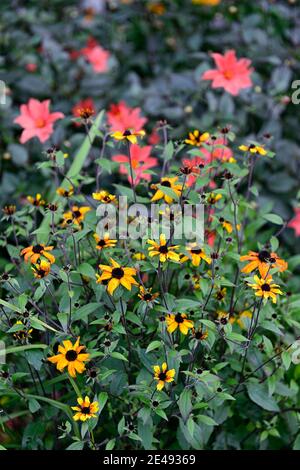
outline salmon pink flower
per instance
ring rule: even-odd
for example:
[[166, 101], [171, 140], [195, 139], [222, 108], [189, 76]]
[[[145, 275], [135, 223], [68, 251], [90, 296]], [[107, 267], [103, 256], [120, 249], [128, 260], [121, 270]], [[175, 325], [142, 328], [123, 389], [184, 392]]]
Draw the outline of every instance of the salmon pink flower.
[[20, 142], [23, 144], [35, 136], [43, 143], [53, 134], [53, 125], [55, 121], [64, 117], [64, 113], [58, 112], [50, 113], [49, 108], [50, 100], [40, 101], [33, 98], [30, 98], [27, 104], [21, 105], [20, 110], [21, 114], [13, 121], [20, 125], [24, 129], [21, 135]]
[[202, 146], [199, 150], [199, 158], [201, 158], [203, 164], [209, 164], [211, 160], [221, 160], [224, 162], [234, 162], [233, 153], [231, 149], [227, 145], [227, 139], [224, 137], [219, 137], [214, 140], [209, 140], [206, 144], [211, 146], [211, 149], [208, 149]]
[[135, 130], [133, 131], [137, 132], [143, 129], [144, 125], [148, 120], [140, 115], [141, 109], [137, 107], [133, 108], [129, 107], [124, 101], [121, 101], [117, 104], [112, 104], [109, 109], [107, 113], [107, 120], [110, 127], [112, 131], [117, 131], [124, 132], [128, 129]]
[[181, 168], [181, 172], [186, 175], [186, 185], [189, 187], [193, 186], [196, 181], [197, 177], [200, 173], [200, 169], [204, 166], [204, 162], [202, 157], [197, 156], [191, 159], [187, 159], [187, 158], [182, 160], [183, 167]]
[[119, 173], [128, 175], [128, 180], [131, 185], [136, 185], [143, 179], [147, 181], [151, 181], [151, 175], [148, 173], [146, 171], [154, 167], [158, 164], [157, 158], [149, 156], [151, 152], [152, 146], [147, 146], [141, 147], [136, 144], [132, 144], [130, 148], [132, 168], [135, 175], [133, 183], [130, 174], [129, 167], [124, 165], [126, 162], [129, 166], [129, 156], [121, 154], [113, 156], [112, 160], [116, 162], [121, 163]]
[[295, 235], [298, 237], [300, 237], [300, 208], [296, 208], [295, 211], [295, 217], [289, 222], [288, 227], [293, 228], [295, 231]]
[[205, 72], [202, 76], [202, 80], [212, 80], [212, 88], [224, 88], [229, 93], [237, 97], [241, 89], [252, 87], [252, 81], [250, 76], [253, 69], [250, 67], [251, 61], [245, 58], [239, 59], [236, 58], [236, 52], [233, 50], [229, 50], [223, 55], [219, 53], [213, 53], [212, 56], [218, 69], [212, 69]]
[[87, 60], [91, 65], [95, 73], [104, 73], [108, 71], [108, 61], [111, 54], [103, 48], [92, 38], [88, 42], [86, 47], [81, 50], [81, 53]]

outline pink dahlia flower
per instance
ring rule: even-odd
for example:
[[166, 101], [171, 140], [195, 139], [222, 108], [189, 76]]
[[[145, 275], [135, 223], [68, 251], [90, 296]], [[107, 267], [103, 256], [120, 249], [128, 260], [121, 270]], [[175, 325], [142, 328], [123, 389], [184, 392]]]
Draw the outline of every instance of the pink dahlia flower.
[[116, 162], [121, 163], [119, 170], [121, 174], [125, 174], [128, 176], [128, 180], [131, 185], [136, 185], [143, 179], [147, 181], [151, 181], [151, 175], [145, 171], [157, 166], [158, 162], [157, 158], [149, 156], [153, 147], [147, 146], [141, 147], [136, 144], [130, 145], [132, 167], [134, 174], [134, 179], [133, 184], [128, 167], [123, 164], [125, 163], [129, 164], [129, 156], [121, 154], [113, 156], [112, 160]]
[[81, 50], [82, 55], [84, 56], [91, 65], [95, 73], [104, 73], [108, 71], [108, 64], [110, 53], [103, 48], [92, 38], [88, 42], [86, 47]]
[[212, 80], [212, 88], [224, 88], [229, 93], [237, 97], [241, 89], [252, 87], [252, 81], [250, 76], [253, 69], [250, 67], [251, 61], [245, 58], [239, 59], [236, 58], [236, 52], [233, 50], [229, 50], [223, 55], [219, 53], [213, 53], [212, 56], [216, 64], [217, 68], [206, 71], [202, 76], [202, 80]]
[[112, 104], [109, 109], [107, 113], [107, 120], [112, 132], [118, 131], [123, 132], [128, 129], [132, 130], [136, 132], [142, 130], [144, 125], [148, 120], [140, 115], [142, 109], [138, 108], [132, 108], [128, 106], [124, 101], [121, 101], [117, 104]]
[[295, 231], [295, 235], [298, 237], [300, 237], [300, 208], [296, 208], [295, 211], [295, 217], [289, 222], [288, 227], [293, 228]]
[[13, 121], [20, 125], [24, 129], [21, 135], [20, 142], [23, 144], [35, 136], [43, 143], [53, 134], [53, 125], [55, 121], [64, 117], [64, 113], [58, 112], [50, 113], [49, 108], [50, 100], [40, 101], [33, 98], [30, 98], [27, 104], [20, 105], [20, 115]]

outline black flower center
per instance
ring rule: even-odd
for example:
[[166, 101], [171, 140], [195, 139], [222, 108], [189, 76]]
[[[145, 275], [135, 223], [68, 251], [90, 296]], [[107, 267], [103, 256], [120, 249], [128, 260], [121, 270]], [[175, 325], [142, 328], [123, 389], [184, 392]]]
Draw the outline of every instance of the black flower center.
[[90, 414], [90, 407], [88, 406], [89, 407], [85, 407], [81, 408], [81, 413], [86, 414]]
[[39, 245], [34, 246], [32, 249], [33, 253], [38, 254], [39, 254], [43, 251], [44, 247], [43, 246], [38, 244]]
[[167, 377], [166, 372], [161, 372], [158, 377], [159, 377], [159, 380], [164, 381], [165, 381]]
[[98, 245], [102, 247], [104, 247], [106, 245], [106, 241], [104, 240], [99, 240]]
[[164, 246], [160, 246], [158, 250], [160, 253], [164, 254], [168, 253], [168, 249], [167, 245], [162, 245]]
[[125, 130], [123, 134], [123, 136], [130, 136], [131, 135], [131, 131], [129, 130]]
[[176, 323], [177, 323], [179, 324], [184, 322], [184, 319], [180, 313], [178, 313], [177, 315], [176, 313], [175, 319]]
[[72, 362], [76, 360], [78, 355], [76, 351], [74, 350], [68, 350], [65, 356], [67, 360], [67, 361]]
[[197, 331], [195, 334], [195, 338], [198, 340], [200, 340], [202, 337], [202, 332], [201, 331]]
[[112, 277], [117, 278], [115, 279], [120, 279], [124, 276], [124, 272], [122, 268], [114, 268], [112, 271]]
[[171, 183], [168, 181], [164, 181], [160, 183], [162, 184], [160, 185], [167, 187], [171, 187]]
[[193, 249], [192, 248], [191, 253], [196, 254], [201, 254], [202, 252], [202, 250], [198, 248], [199, 249]]
[[262, 291], [263, 291], [267, 292], [271, 290], [271, 288], [269, 284], [266, 283], [261, 286]]
[[267, 262], [269, 260], [270, 256], [270, 252], [266, 250], [261, 250], [258, 255], [259, 260], [262, 262]]
[[146, 301], [150, 301], [152, 299], [152, 295], [150, 293], [146, 293], [144, 296], [144, 300]]
[[81, 212], [79, 210], [75, 210], [74, 212], [73, 210], [73, 215], [76, 219], [77, 218], [81, 217]]

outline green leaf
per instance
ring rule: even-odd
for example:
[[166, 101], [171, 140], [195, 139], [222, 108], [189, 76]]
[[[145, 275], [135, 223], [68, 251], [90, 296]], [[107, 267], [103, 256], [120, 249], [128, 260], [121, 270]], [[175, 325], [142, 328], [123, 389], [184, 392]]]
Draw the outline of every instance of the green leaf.
[[192, 395], [192, 391], [189, 389], [185, 389], [181, 394], [178, 403], [179, 409], [183, 419], [186, 422], [192, 410], [192, 405], [191, 401]]
[[82, 441], [76, 441], [66, 448], [66, 450], [78, 451], [83, 449], [84, 445], [84, 442]]
[[91, 278], [95, 278], [95, 272], [93, 268], [90, 264], [86, 263], [82, 263], [78, 268], [78, 272], [83, 275]]
[[112, 439], [108, 441], [106, 445], [105, 450], [113, 450], [115, 446], [116, 440], [114, 439]]
[[155, 349], [157, 349], [161, 347], [161, 341], [155, 341], [151, 342], [148, 346], [146, 350], [146, 354], [147, 353]]
[[105, 392], [101, 392], [98, 397], [99, 409], [99, 414], [100, 414], [104, 407], [108, 399], [108, 394]]
[[263, 217], [266, 220], [272, 223], [279, 225], [283, 225], [283, 220], [279, 215], [271, 213], [267, 214], [264, 214]]
[[198, 415], [197, 418], [200, 422], [209, 426], [214, 426], [219, 425], [212, 418], [206, 415]]
[[111, 357], [113, 357], [113, 358], [128, 362], [128, 359], [122, 354], [118, 352], [113, 352], [111, 353]]
[[[5, 348], [3, 352], [4, 352], [7, 354], [17, 353], [20, 352], [33, 349], [45, 349], [49, 346], [42, 344], [33, 344], [29, 345], [25, 345], [12, 347], [6, 349]], [[2, 351], [0, 349], [0, 357]]]
[[269, 396], [268, 392], [268, 388], [266, 384], [253, 383], [249, 383], [247, 386], [248, 395], [252, 401], [262, 408], [269, 411], [280, 411], [280, 410], [276, 402], [273, 397]]

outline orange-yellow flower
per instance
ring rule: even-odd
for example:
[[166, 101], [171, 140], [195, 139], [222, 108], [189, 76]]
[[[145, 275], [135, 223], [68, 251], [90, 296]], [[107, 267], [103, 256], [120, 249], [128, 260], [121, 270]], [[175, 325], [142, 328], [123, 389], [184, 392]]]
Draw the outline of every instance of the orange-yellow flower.
[[120, 285], [124, 286], [127, 290], [131, 290], [131, 285], [138, 285], [137, 281], [133, 278], [136, 274], [136, 269], [129, 267], [123, 267], [118, 263], [110, 257], [111, 266], [107, 265], [99, 265], [102, 272], [102, 275], [96, 275], [97, 279], [96, 283], [101, 283], [104, 281], [108, 281], [107, 286], [107, 290], [110, 295], [112, 295], [116, 288]]
[[174, 382], [174, 378], [176, 373], [175, 369], [172, 369], [168, 370], [168, 367], [166, 362], [164, 362], [161, 367], [158, 365], [153, 366], [154, 372], [154, 379], [158, 381], [157, 385], [156, 387], [159, 391], [163, 389], [166, 383]]
[[178, 327], [182, 334], [187, 335], [189, 329], [193, 328], [194, 324], [193, 321], [192, 321], [188, 319], [186, 314], [184, 313], [179, 313], [175, 314], [168, 314], [166, 318], [167, 328], [168, 333], [173, 333]]
[[99, 405], [96, 401], [91, 403], [89, 397], [85, 395], [85, 399], [81, 398], [82, 397], [77, 398], [77, 402], [79, 406], [75, 406], [71, 407], [73, 411], [77, 411], [73, 417], [74, 420], [77, 421], [79, 420], [84, 422], [89, 419], [94, 418], [98, 415], [95, 414], [99, 411]]
[[275, 252], [271, 252], [266, 249], [263, 249], [259, 252], [249, 251], [247, 255], [240, 256], [240, 261], [251, 261], [247, 265], [243, 267], [241, 271], [244, 273], [249, 273], [258, 268], [260, 274], [263, 278], [267, 276], [268, 271], [272, 268], [278, 268], [280, 272], [285, 271], [288, 267], [288, 263], [282, 259], [278, 257], [278, 256]]
[[83, 353], [82, 350], [85, 350], [85, 346], [80, 346], [79, 343], [80, 339], [79, 336], [74, 345], [68, 340], [63, 341], [63, 346], [61, 345], [58, 346], [58, 350], [59, 354], [48, 358], [51, 363], [56, 364], [57, 369], [62, 372], [65, 367], [68, 367], [68, 372], [72, 378], [76, 377], [76, 373], [80, 374], [85, 370], [85, 366], [84, 362], [88, 361], [90, 356], [88, 353]]
[[255, 294], [257, 296], [262, 297], [265, 299], [271, 298], [272, 302], [275, 303], [277, 302], [277, 294], [279, 294], [280, 295], [284, 293], [279, 289], [279, 285], [273, 283], [273, 280], [271, 276], [267, 276], [267, 278], [259, 278], [256, 274], [253, 279], [254, 279], [254, 284], [248, 283], [250, 287], [256, 291]]
[[47, 258], [50, 262], [51, 264], [55, 262], [55, 257], [51, 254], [48, 252], [53, 250], [54, 246], [46, 246], [43, 244], [38, 244], [36, 245], [32, 245], [26, 248], [25, 248], [21, 251], [21, 255], [24, 255], [24, 258], [25, 262], [29, 262], [34, 264], [38, 261], [37, 260], [43, 257]]

